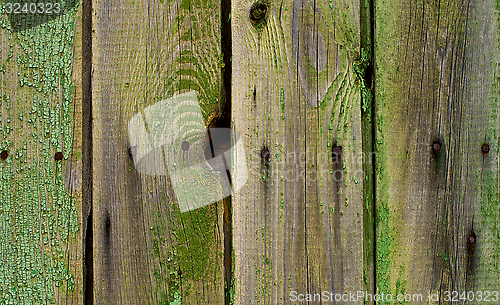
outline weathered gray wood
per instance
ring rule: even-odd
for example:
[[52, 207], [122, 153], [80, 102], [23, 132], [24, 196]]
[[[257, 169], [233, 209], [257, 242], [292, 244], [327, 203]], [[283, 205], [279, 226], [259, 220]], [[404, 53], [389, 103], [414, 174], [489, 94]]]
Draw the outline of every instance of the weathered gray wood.
[[[370, 271], [372, 263], [364, 253], [364, 190], [363, 153], [368, 163], [370, 148], [362, 146], [361, 93], [362, 84], [354, 69], [355, 61], [360, 59], [359, 1], [304, 1], [256, 2], [240, 0], [233, 2], [232, 14], [233, 48], [232, 127], [240, 133], [245, 144], [245, 154], [237, 151], [236, 158], [246, 158], [250, 175], [245, 186], [233, 195], [235, 304], [297, 304], [292, 294], [320, 294], [324, 291], [340, 294], [347, 292], [370, 291], [370, 275], [363, 272]], [[332, 150], [337, 145], [343, 147], [340, 159], [332, 158]]]
[[[8, 14], [3, 0], [0, 18], [0, 153], [0, 257], [0, 304], [82, 304], [82, 290], [81, 167], [81, 109], [81, 15], [77, 4], [70, 1], [59, 1], [62, 9], [59, 14], [48, 15], [18, 14]], [[62, 153], [60, 160], [55, 158], [57, 152]]]
[[[500, 283], [499, 252], [500, 243], [499, 212], [499, 116], [499, 30], [497, 4], [493, 1], [442, 1], [436, 2], [416, 1], [377, 1], [375, 9], [375, 25], [377, 157], [377, 288], [378, 292], [421, 294], [426, 302], [429, 292], [438, 293], [441, 301], [446, 301], [446, 291], [484, 291], [497, 291]], [[472, 231], [477, 235], [475, 248], [467, 241]], [[483, 143], [489, 143], [490, 151], [484, 155], [481, 150]], [[432, 150], [433, 142], [441, 142], [439, 153]], [[491, 295], [489, 303], [497, 303]]]
[[[133, 159], [143, 152], [139, 144], [134, 144], [129, 153], [131, 120], [148, 116], [146, 108], [175, 95], [196, 92], [206, 124], [210, 125], [220, 114], [223, 103], [221, 94], [220, 3], [211, 1], [102, 1], [94, 0], [93, 33], [93, 158], [94, 304], [224, 304], [222, 213], [222, 203], [217, 203], [182, 214], [177, 204], [180, 193], [174, 194], [172, 187], [172, 172], [151, 174], [138, 172]], [[192, 142], [187, 157], [197, 159], [203, 157], [203, 150], [194, 150]], [[148, 121], [148, 128], [157, 127], [155, 122]], [[164, 166], [163, 159], [157, 159], [158, 163]], [[165, 152], [173, 146], [166, 145]]]

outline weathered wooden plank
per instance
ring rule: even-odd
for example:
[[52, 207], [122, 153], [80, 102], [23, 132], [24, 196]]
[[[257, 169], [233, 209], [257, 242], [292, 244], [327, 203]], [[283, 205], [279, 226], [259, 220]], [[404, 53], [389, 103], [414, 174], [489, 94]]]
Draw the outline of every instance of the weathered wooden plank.
[[[364, 250], [365, 177], [363, 160], [369, 161], [369, 147], [363, 146], [361, 92], [363, 86], [354, 69], [355, 62], [360, 59], [359, 1], [298, 1], [256, 2], [241, 0], [232, 3], [233, 63], [232, 112], [233, 128], [240, 133], [245, 144], [245, 156], [238, 150], [235, 158], [246, 158], [249, 169], [249, 177], [245, 186], [233, 195], [235, 304], [290, 304], [301, 303], [298, 295], [329, 293], [340, 294], [370, 291], [371, 276], [363, 271], [370, 272], [372, 263]], [[341, 156], [332, 156], [341, 147]]]
[[82, 287], [81, 172], [81, 77], [81, 14], [77, 2], [61, 0], [59, 13], [47, 14], [48, 6], [36, 8], [44, 13], [34, 14], [22, 10], [27, 1], [21, 1], [20, 13], [16, 15], [5, 1], [1, 2], [0, 27], [0, 217], [0, 304], [83, 304]]
[[[376, 1], [375, 14], [376, 102], [377, 146], [377, 292], [390, 293], [395, 297], [397, 293], [422, 294], [425, 303], [429, 292], [437, 294], [442, 302], [447, 300], [447, 291], [467, 292], [482, 291], [483, 302], [487, 292], [498, 291], [500, 282], [499, 253], [500, 242], [499, 213], [499, 112], [499, 38], [498, 5], [493, 1]], [[477, 237], [475, 247], [468, 242], [471, 232]], [[489, 153], [482, 153], [482, 143], [489, 143]], [[488, 303], [498, 303], [498, 298], [491, 295]], [[440, 142], [439, 152], [432, 148], [434, 142]], [[478, 293], [473, 297], [478, 301]]]
[[[176, 167], [199, 161], [201, 165], [197, 177], [183, 176], [191, 182], [197, 178], [204, 183], [209, 181], [203, 178], [213, 174], [204, 160], [204, 145], [201, 137], [190, 138], [189, 132], [203, 130], [204, 122], [209, 126], [219, 117], [223, 105], [221, 83], [220, 3], [213, 1], [106, 1], [94, 0], [93, 5], [93, 149], [94, 304], [224, 304], [222, 209], [221, 202], [184, 212], [185, 203], [192, 203], [186, 184], [183, 192], [174, 191], [175, 186], [186, 182], [177, 176]], [[175, 100], [179, 102], [177, 110], [190, 109], [185, 116], [173, 116], [176, 112], [169, 113]], [[197, 194], [216, 195], [217, 189], [199, 190], [200, 185], [191, 185]], [[145, 142], [153, 144], [161, 140], [164, 147], [149, 151]], [[186, 136], [190, 144], [185, 146], [178, 132]], [[179, 157], [177, 165], [169, 159]], [[191, 121], [193, 129], [184, 129]], [[196, 109], [198, 100], [202, 115]]]

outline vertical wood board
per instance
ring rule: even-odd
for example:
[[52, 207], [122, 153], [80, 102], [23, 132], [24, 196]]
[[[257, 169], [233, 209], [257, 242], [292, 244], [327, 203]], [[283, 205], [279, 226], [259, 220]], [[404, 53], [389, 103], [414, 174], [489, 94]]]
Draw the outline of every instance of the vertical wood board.
[[[360, 58], [360, 38], [359, 3], [355, 1], [289, 1], [267, 2], [235, 1], [232, 10], [232, 62], [233, 66], [232, 109], [232, 128], [242, 136], [245, 150], [236, 152], [236, 158], [244, 158], [248, 165], [248, 180], [244, 187], [233, 195], [235, 304], [296, 304], [308, 294], [321, 294], [325, 291], [337, 294], [369, 290], [365, 277], [372, 264], [364, 255], [364, 162], [369, 162], [369, 148], [362, 146], [361, 94], [362, 84], [353, 67]], [[333, 152], [336, 146], [341, 146], [341, 156], [334, 156]]]
[[[500, 277], [498, 256], [500, 243], [499, 212], [499, 125], [499, 32], [497, 3], [493, 1], [377, 1], [375, 5], [375, 26], [377, 157], [377, 274], [377, 292], [390, 293], [394, 296], [398, 293], [422, 294], [425, 303], [429, 293], [438, 294], [441, 301], [450, 301], [446, 291], [468, 292], [473, 291], [497, 291]], [[477, 237], [475, 246], [468, 241], [472, 233]], [[483, 144], [489, 144], [489, 153], [482, 153]], [[433, 150], [433, 143], [440, 143], [439, 151]], [[494, 301], [492, 294], [486, 304]]]
[[0, 28], [0, 235], [0, 304], [82, 304], [82, 284], [81, 175], [81, 127], [78, 123], [81, 119], [81, 34], [81, 17], [79, 2], [65, 0], [59, 2], [58, 13], [52, 7], [50, 15], [46, 6], [40, 14], [25, 13], [14, 14], [14, 8], [9, 8], [6, 1], [1, 2]]
[[[174, 172], [165, 166], [168, 158], [162, 154], [172, 148], [181, 152], [184, 160], [204, 160], [203, 142], [190, 142], [185, 152], [181, 151], [181, 144], [166, 143], [147, 156], [141, 142], [155, 137], [153, 130], [165, 128], [166, 135], [182, 131], [172, 129], [167, 116], [153, 109], [162, 110], [165, 102], [185, 98], [179, 107], [193, 107], [195, 101], [199, 103], [202, 124], [208, 126], [217, 120], [223, 108], [221, 76], [220, 3], [211, 1], [106, 1], [94, 0], [93, 5], [93, 174], [94, 290], [94, 304], [222, 304], [224, 300], [222, 206], [220, 202], [185, 212], [179, 208], [179, 199], [183, 194], [172, 187]], [[150, 162], [149, 172], [141, 172], [139, 163]], [[204, 162], [202, 175], [213, 174]], [[140, 129], [133, 129], [135, 122], [145, 122]]]

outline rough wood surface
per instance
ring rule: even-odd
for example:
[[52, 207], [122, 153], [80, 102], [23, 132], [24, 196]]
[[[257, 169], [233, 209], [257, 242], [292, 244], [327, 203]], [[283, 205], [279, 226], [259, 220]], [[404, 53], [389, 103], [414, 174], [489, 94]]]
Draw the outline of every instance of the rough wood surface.
[[[233, 82], [232, 93], [232, 127], [241, 135], [245, 145], [245, 152], [238, 151], [235, 158], [246, 158], [250, 175], [245, 186], [233, 196], [235, 304], [296, 304], [309, 294], [320, 294], [324, 291], [342, 295], [346, 292], [370, 291], [368, 275], [372, 263], [364, 253], [364, 181], [363, 162], [369, 162], [369, 148], [362, 146], [361, 90], [363, 86], [354, 69], [355, 62], [360, 59], [359, 1], [296, 1], [256, 2], [240, 0], [233, 1], [232, 18]], [[341, 157], [331, 156], [337, 146], [342, 146]]]
[[[159, 124], [169, 124], [166, 117], [149, 111], [167, 98], [196, 94], [206, 125], [210, 125], [219, 115], [224, 102], [221, 98], [221, 70], [220, 3], [212, 1], [109, 1], [93, 0], [93, 180], [94, 304], [224, 304], [222, 204], [216, 203], [182, 214], [178, 206], [179, 193], [174, 194], [172, 184], [172, 167], [166, 168], [160, 155], [150, 170], [160, 170], [164, 172], [138, 172], [134, 161], [144, 155], [143, 147], [129, 138], [131, 122], [147, 121], [145, 128], [151, 130]], [[191, 160], [203, 158], [203, 151], [191, 141], [187, 155]], [[164, 151], [181, 148], [181, 143], [164, 146]], [[179, 132], [172, 129], [165, 125], [168, 134]], [[151, 114], [156, 120], [147, 119]]]
[[8, 14], [4, 2], [0, 2], [1, 7], [0, 24], [0, 227], [0, 304], [82, 304], [82, 289], [81, 178], [81, 126], [77, 122], [81, 121], [81, 20], [78, 3], [70, 1], [60, 1], [63, 8], [60, 14]]
[[[499, 106], [499, 39], [498, 6], [494, 1], [377, 1], [375, 9], [375, 31], [377, 143], [377, 274], [377, 292], [423, 294], [425, 303], [429, 292], [438, 293], [441, 302], [446, 301], [446, 291], [468, 292], [477, 291], [489, 292], [499, 289], [500, 280], [499, 255], [500, 239], [499, 210]], [[472, 231], [476, 236], [475, 248], [468, 241]], [[481, 148], [484, 143], [489, 143], [489, 154], [483, 154]], [[433, 142], [440, 142], [440, 152], [432, 151]], [[495, 303], [493, 293], [487, 303]]]
[[[74, 0], [61, 0], [61, 12], [52, 15], [8, 14], [5, 0], [0, 2], [0, 304], [83, 304], [83, 226], [92, 207], [92, 256], [84, 263], [93, 265], [93, 276], [86, 281], [94, 304], [269, 304], [372, 303], [363, 298], [338, 301], [343, 295], [360, 291], [413, 298], [406, 303], [448, 303], [473, 297], [476, 302], [497, 304], [500, 280], [500, 132], [499, 104], [500, 88], [500, 4], [491, 0], [479, 1], [341, 0], [234, 0], [227, 20], [232, 26], [232, 79], [225, 82], [232, 87], [231, 126], [243, 145], [232, 152], [233, 161], [246, 163], [248, 178], [232, 172], [232, 200], [216, 201], [229, 194], [224, 175], [208, 152], [206, 127], [220, 126], [225, 108], [221, 32], [221, 2], [209, 0], [90, 0], [94, 9], [84, 19], [92, 18], [92, 47], [82, 44], [82, 5]], [[86, 106], [82, 99], [82, 64], [85, 60], [86, 90]], [[88, 206], [82, 207], [82, 180], [86, 191]], [[82, 179], [82, 141], [86, 163]], [[370, 64], [375, 57], [374, 83]], [[212, 148], [212, 155], [229, 147]], [[93, 56], [83, 60], [82, 50]], [[221, 132], [212, 129], [212, 140]], [[379, 304], [398, 303], [384, 299]]]

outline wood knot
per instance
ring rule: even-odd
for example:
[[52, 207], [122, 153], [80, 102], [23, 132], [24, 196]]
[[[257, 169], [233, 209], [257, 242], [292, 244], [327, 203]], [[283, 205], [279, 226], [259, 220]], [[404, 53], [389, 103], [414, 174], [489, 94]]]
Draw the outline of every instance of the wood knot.
[[63, 153], [61, 152], [56, 152], [54, 157], [56, 161], [59, 161], [63, 159]]
[[485, 143], [483, 143], [481, 147], [481, 149], [482, 153], [486, 155], [487, 154], [489, 153], [490, 149], [489, 144]]
[[7, 159], [8, 155], [8, 152], [5, 150], [0, 153], [0, 158], [3, 160]]
[[250, 10], [250, 20], [255, 24], [265, 20], [265, 16], [267, 12], [267, 4], [263, 2], [255, 2], [252, 6]]

